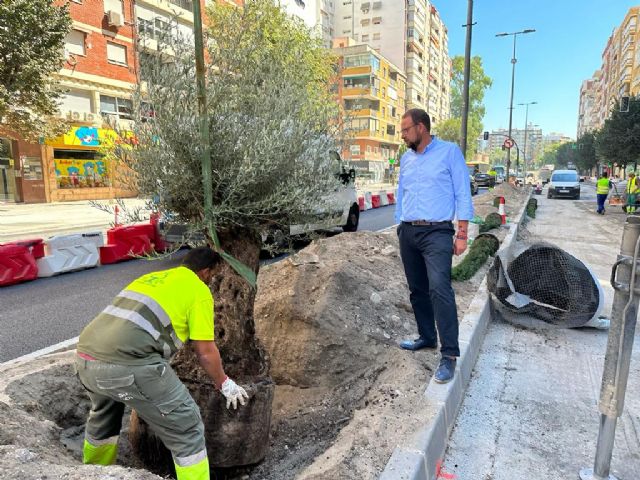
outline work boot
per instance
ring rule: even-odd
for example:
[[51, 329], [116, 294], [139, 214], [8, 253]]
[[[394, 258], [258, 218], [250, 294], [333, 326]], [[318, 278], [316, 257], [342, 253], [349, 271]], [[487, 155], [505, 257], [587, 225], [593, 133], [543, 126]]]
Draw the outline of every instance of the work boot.
[[456, 367], [456, 358], [449, 357], [443, 356], [440, 361], [438, 368], [434, 376], [435, 381], [442, 384], [447, 383], [453, 379]]
[[433, 349], [437, 347], [437, 341], [429, 341], [422, 337], [420, 337], [414, 340], [404, 340], [400, 343], [400, 347], [406, 350], [415, 351], [426, 348]]

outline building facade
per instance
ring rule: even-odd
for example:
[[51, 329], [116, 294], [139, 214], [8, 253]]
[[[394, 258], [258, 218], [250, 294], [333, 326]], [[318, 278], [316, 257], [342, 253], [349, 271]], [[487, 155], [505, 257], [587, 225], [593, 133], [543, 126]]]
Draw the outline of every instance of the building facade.
[[[106, 144], [121, 140], [114, 129], [125, 130], [131, 127], [132, 111], [131, 94], [140, 79], [138, 51], [145, 48], [153, 49], [158, 39], [165, 34], [193, 36], [192, 0], [83, 0], [68, 2], [73, 25], [65, 40], [64, 65], [55, 78], [65, 92], [60, 101], [58, 114], [68, 125], [68, 131], [58, 138], [44, 139], [38, 144], [30, 144], [17, 137], [0, 136], [0, 199], [30, 203], [77, 200], [104, 199], [137, 195], [131, 187], [118, 181], [118, 168], [104, 156]], [[14, 171], [7, 174], [4, 163], [10, 164]], [[239, 4], [239, 0], [225, 2]]]
[[[514, 146], [511, 155], [511, 161], [515, 162], [518, 157], [523, 166], [525, 155], [528, 163], [534, 161], [543, 151], [544, 145], [542, 129], [535, 124], [529, 124], [526, 129], [512, 129], [511, 137], [513, 138], [519, 150], [519, 152]], [[508, 135], [508, 129], [492, 130], [484, 150], [490, 152], [496, 149], [501, 149], [504, 142]]]
[[634, 97], [640, 95], [640, 50], [638, 43], [640, 28], [638, 17], [640, 13], [640, 7], [631, 7], [625, 17], [609, 38], [602, 52], [602, 65], [593, 75], [591, 79], [586, 80], [581, 86], [578, 119], [578, 136], [588, 131], [596, 130], [601, 128], [613, 109], [620, 108], [621, 97]]
[[391, 62], [404, 70], [407, 77], [407, 108], [421, 108], [427, 110], [431, 117], [434, 125], [450, 116], [449, 96], [450, 92], [451, 64], [448, 52], [448, 32], [435, 6], [426, 0], [409, 0], [405, 2], [394, 0], [367, 1], [363, 0], [343, 0], [337, 2], [335, 8], [335, 37], [351, 37], [357, 42], [368, 44]]
[[401, 68], [395, 65], [367, 44], [357, 44], [347, 37], [334, 39], [334, 50], [339, 57], [341, 69], [338, 85], [338, 97], [344, 112], [343, 125], [347, 142], [342, 153], [342, 158], [347, 161], [360, 172], [360, 176], [378, 182], [388, 179], [397, 164], [399, 147], [402, 143], [400, 132], [400, 122], [405, 110], [406, 78]]

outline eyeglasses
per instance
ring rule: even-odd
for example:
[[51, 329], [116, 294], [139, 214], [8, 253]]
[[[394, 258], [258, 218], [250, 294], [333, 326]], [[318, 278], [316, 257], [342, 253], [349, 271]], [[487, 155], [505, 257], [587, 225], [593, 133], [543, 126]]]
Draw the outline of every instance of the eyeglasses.
[[406, 128], [402, 129], [401, 130], [401, 134], [407, 134], [410, 129], [419, 125], [420, 124], [414, 124]]

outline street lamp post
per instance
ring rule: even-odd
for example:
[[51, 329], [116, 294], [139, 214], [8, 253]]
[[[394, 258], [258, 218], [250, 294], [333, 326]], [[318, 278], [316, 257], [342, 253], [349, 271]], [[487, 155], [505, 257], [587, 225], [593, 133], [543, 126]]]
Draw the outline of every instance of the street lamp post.
[[[512, 66], [511, 90], [510, 97], [508, 138], [511, 138], [512, 132], [513, 99], [514, 95], [515, 71], [515, 66], [517, 62], [516, 55], [516, 39], [518, 35], [531, 33], [535, 32], [535, 29], [526, 29], [521, 31], [508, 33], [501, 33], [494, 35], [497, 37], [513, 36], [513, 55], [511, 60]], [[507, 163], [506, 167], [507, 181], [509, 180], [510, 160], [510, 149], [507, 149]]]
[[520, 103], [517, 105], [526, 107], [525, 122], [524, 145], [523, 149], [524, 163], [524, 185], [526, 185], [527, 173], [527, 144], [528, 122], [528, 111], [529, 105], [533, 105], [538, 103], [535, 101], [525, 103]]

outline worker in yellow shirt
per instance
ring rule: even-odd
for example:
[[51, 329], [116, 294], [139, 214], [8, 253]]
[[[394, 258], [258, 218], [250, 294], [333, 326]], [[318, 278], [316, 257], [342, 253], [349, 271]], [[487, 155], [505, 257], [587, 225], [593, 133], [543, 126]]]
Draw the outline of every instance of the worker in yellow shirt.
[[637, 178], [633, 172], [629, 174], [626, 188], [627, 200], [627, 206], [626, 213], [632, 214], [636, 212], [636, 204], [637, 196], [639, 188], [638, 185]]
[[180, 267], [147, 274], [135, 280], [117, 295], [111, 304], [89, 323], [80, 334], [77, 350], [76, 365], [79, 379], [88, 392], [92, 407], [86, 425], [83, 453], [83, 463], [107, 465], [115, 463], [124, 407], [132, 407], [171, 451], [178, 480], [209, 480], [210, 474], [202, 420], [198, 406], [169, 364], [169, 358], [187, 341], [192, 342], [200, 364], [227, 400], [227, 408], [245, 404], [248, 397], [246, 391], [225, 375], [219, 352], [214, 342], [214, 303], [209, 287], [215, 267], [221, 260], [219, 255], [207, 246], [190, 250]]

